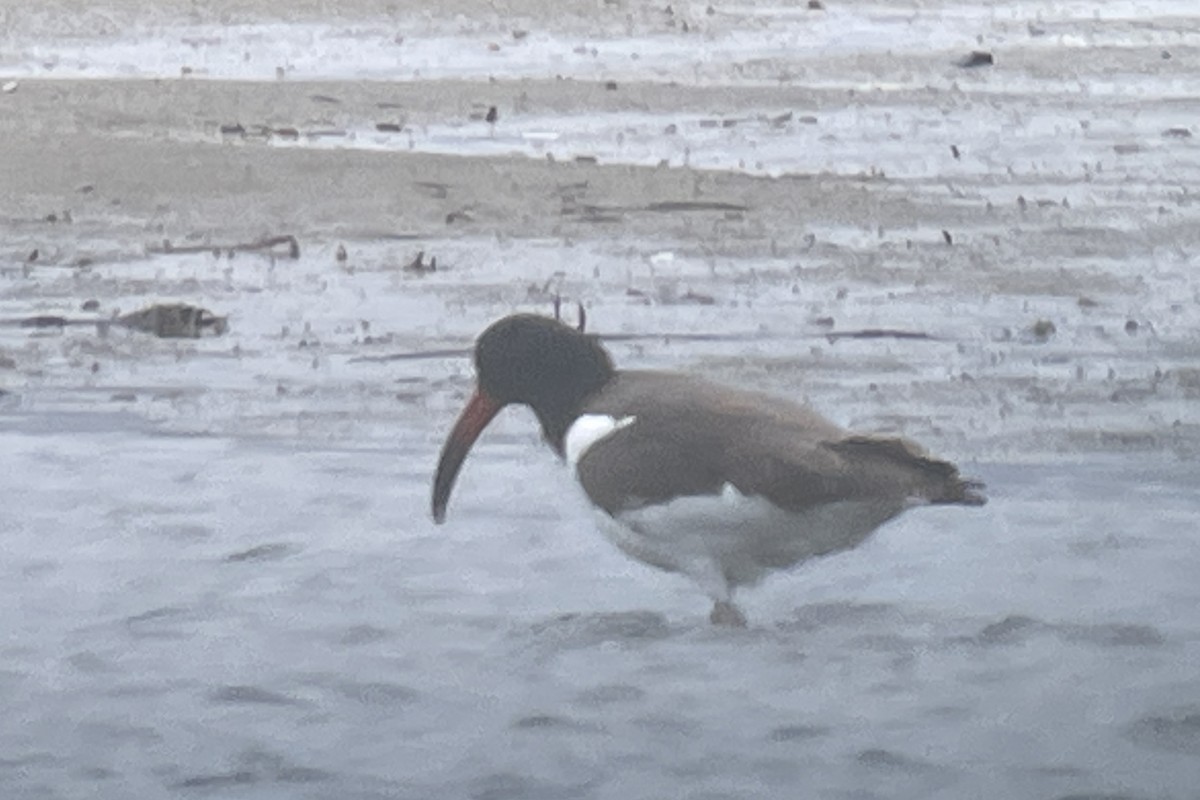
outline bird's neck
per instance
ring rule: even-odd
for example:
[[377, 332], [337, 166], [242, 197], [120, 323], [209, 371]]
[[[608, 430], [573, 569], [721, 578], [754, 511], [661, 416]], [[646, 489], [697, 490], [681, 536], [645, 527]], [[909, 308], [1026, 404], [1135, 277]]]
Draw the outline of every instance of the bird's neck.
[[578, 392], [560, 395], [545, 400], [532, 407], [540, 423], [544, 439], [560, 457], [564, 456], [566, 435], [571, 426], [583, 412], [588, 402], [606, 386], [608, 380], [595, 386], [582, 388]]
[[565, 457], [565, 439], [566, 433], [576, 417], [565, 418], [538, 413], [538, 417], [541, 424], [543, 437], [559, 457]]

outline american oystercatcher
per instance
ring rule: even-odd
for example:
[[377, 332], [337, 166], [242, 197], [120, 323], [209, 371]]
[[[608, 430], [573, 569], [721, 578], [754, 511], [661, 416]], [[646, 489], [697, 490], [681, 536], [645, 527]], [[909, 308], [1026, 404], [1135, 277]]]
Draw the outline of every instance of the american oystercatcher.
[[801, 405], [762, 394], [717, 385], [696, 377], [671, 372], [618, 370], [597, 338], [545, 317], [520, 313], [497, 321], [480, 335], [475, 345], [476, 389], [443, 446], [433, 485], [432, 511], [435, 522], [443, 522], [454, 481], [472, 445], [491, 420], [508, 404], [525, 404], [534, 411], [548, 444], [573, 467], [580, 486], [600, 514], [606, 535], [627, 555], [653, 566], [692, 577], [715, 602], [710, 618], [716, 624], [745, 625], [745, 617], [733, 602], [734, 591], [808, 559], [856, 547], [881, 525], [915, 504], [983, 505], [982, 484], [961, 478], [955, 465], [932, 457], [908, 440], [850, 433]]

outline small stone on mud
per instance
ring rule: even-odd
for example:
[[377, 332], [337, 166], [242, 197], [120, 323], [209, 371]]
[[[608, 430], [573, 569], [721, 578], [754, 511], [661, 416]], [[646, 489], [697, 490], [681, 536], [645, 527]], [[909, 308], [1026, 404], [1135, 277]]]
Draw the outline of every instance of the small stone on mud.
[[990, 52], [984, 51], [974, 51], [958, 62], [958, 66], [965, 68], [973, 68], [985, 66], [990, 66], [994, 64], [994, 57]]
[[205, 331], [219, 335], [227, 331], [227, 319], [216, 315], [207, 309], [180, 303], [153, 305], [139, 311], [123, 315], [116, 320], [119, 325], [152, 334], [161, 338], [199, 338]]
[[1053, 322], [1046, 320], [1039, 320], [1031, 327], [1031, 332], [1035, 338], [1041, 341], [1045, 341], [1056, 333], [1056, 327]]

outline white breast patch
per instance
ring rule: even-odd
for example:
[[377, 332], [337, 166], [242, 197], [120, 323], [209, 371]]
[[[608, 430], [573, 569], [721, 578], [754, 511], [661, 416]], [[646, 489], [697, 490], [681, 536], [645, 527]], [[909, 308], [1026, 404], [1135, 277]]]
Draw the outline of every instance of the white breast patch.
[[628, 416], [620, 418], [599, 414], [585, 414], [580, 416], [572, 423], [565, 436], [564, 447], [567, 461], [572, 467], [576, 466], [587, 450], [597, 442], [636, 421], [636, 416]]

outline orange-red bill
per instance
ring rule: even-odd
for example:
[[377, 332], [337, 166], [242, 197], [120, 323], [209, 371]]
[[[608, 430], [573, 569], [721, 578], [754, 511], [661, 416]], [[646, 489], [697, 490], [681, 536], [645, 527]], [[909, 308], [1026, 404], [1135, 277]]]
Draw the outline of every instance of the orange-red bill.
[[432, 513], [435, 523], [444, 523], [447, 504], [457, 476], [464, 461], [472, 446], [482, 432], [503, 406], [478, 387], [456, 422], [443, 447], [434, 479], [432, 501]]

